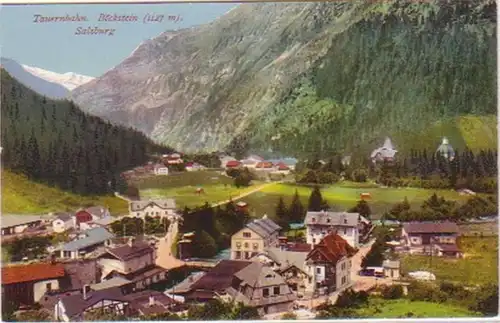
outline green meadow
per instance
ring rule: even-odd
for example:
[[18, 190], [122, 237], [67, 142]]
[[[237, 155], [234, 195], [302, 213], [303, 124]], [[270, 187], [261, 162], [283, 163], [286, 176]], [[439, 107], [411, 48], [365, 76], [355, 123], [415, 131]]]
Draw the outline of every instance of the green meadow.
[[362, 317], [379, 318], [377, 319], [388, 318], [439, 318], [462, 317], [477, 317], [482, 315], [469, 311], [466, 309], [453, 305], [444, 303], [436, 303], [421, 301], [411, 301], [407, 299], [387, 300], [375, 298], [371, 298], [368, 305], [356, 310], [356, 313]]
[[[323, 198], [327, 200], [329, 204], [334, 210], [341, 211], [345, 210], [354, 206], [359, 201], [361, 193], [370, 193], [371, 198], [368, 202], [372, 210], [373, 218], [376, 219], [382, 214], [390, 209], [394, 204], [402, 201], [406, 197], [413, 208], [417, 208], [434, 193], [445, 198], [450, 200], [465, 201], [468, 197], [462, 196], [452, 190], [433, 190], [414, 188], [384, 188], [368, 183], [359, 184], [346, 182], [323, 187], [321, 191]], [[297, 191], [304, 206], [307, 206], [309, 196], [313, 188], [290, 184], [280, 184], [276, 183], [246, 197], [243, 200], [248, 203], [252, 214], [259, 215], [263, 214], [274, 215], [276, 205], [281, 195], [286, 203], [290, 203], [295, 192]]]
[[113, 215], [121, 215], [128, 214], [128, 202], [113, 196], [82, 196], [63, 191], [57, 188], [49, 187], [43, 184], [37, 183], [31, 181], [23, 175], [13, 173], [2, 169], [1, 180], [2, 178], [2, 192], [1, 196], [2, 208], [2, 214], [42, 214], [50, 212], [77, 211], [78, 208], [87, 206], [100, 205], [108, 207]]
[[498, 283], [498, 236], [491, 236], [487, 237], [461, 237], [458, 242], [459, 247], [464, 253], [464, 257], [460, 259], [443, 257], [434, 257], [414, 255], [405, 255], [402, 259], [402, 272], [407, 273], [413, 271], [429, 271], [436, 275], [436, 280], [463, 283], [469, 285], [478, 285], [486, 283]]

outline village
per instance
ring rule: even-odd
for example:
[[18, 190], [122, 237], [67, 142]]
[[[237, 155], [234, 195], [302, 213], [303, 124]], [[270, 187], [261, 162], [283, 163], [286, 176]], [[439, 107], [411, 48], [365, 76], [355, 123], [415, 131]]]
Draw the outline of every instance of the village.
[[[104, 205], [77, 208], [72, 212], [51, 213], [44, 215], [2, 215], [2, 246], [12, 252], [10, 264], [2, 263], [2, 298], [9, 301], [2, 306], [8, 315], [25, 311], [43, 312], [49, 320], [70, 321], [132, 317], [143, 319], [193, 316], [192, 308], [220, 302], [224, 304], [241, 304], [255, 313], [251, 318], [278, 319], [285, 317], [304, 319], [325, 317], [329, 307], [350, 295], [394, 295], [405, 297], [414, 282], [431, 282], [436, 280], [435, 274], [427, 270], [403, 271], [400, 259], [406, 255], [421, 255], [432, 263], [433, 258], [460, 259], [465, 256], [458, 244], [462, 231], [455, 220], [426, 221], [372, 220], [362, 209], [333, 211], [321, 206], [306, 210], [302, 222], [279, 224], [266, 214], [260, 214], [236, 225], [229, 237], [222, 256], [207, 258], [194, 257], [197, 246], [194, 242], [201, 231], [192, 228], [202, 225], [188, 215], [196, 211], [181, 210], [173, 197], [151, 198], [114, 193], [129, 204], [128, 214], [116, 216]], [[226, 176], [235, 170], [240, 170], [234, 181], [245, 171], [264, 172], [265, 182], [287, 180], [296, 168], [297, 160], [293, 158], [266, 160], [253, 154], [241, 160], [225, 155], [220, 155], [221, 166], [216, 169]], [[182, 153], [163, 155], [159, 160], [123, 173], [125, 179], [148, 177], [178, 176], [179, 166], [186, 172], [203, 171], [212, 167], [183, 159]], [[375, 162], [390, 162], [397, 154], [387, 138], [384, 144], [369, 156]], [[217, 205], [234, 204], [235, 212], [248, 215], [249, 205], [241, 195]], [[436, 151], [448, 159], [455, 156], [446, 138]], [[371, 193], [360, 193], [358, 205], [366, 205], [371, 200]], [[202, 195], [203, 188], [197, 186], [195, 194]], [[484, 221], [497, 221], [496, 215]], [[135, 232], [127, 228], [133, 222]]]

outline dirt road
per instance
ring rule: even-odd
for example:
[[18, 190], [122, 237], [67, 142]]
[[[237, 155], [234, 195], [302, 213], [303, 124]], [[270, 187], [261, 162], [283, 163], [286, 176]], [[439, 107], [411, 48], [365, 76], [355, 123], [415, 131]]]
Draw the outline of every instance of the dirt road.
[[227, 200], [216, 203], [212, 205], [212, 207], [216, 207], [221, 205], [229, 203], [231, 201], [233, 201], [241, 199], [247, 196], [257, 192], [265, 188], [266, 187], [276, 184], [281, 183], [281, 181], [275, 181], [277, 182], [273, 182], [262, 184], [251, 190], [243, 193], [235, 197], [231, 198], [231, 200]]

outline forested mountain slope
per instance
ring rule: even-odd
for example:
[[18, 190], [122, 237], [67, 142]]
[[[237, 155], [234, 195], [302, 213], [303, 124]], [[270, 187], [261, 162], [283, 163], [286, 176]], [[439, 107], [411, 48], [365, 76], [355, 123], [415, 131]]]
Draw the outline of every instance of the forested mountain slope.
[[64, 100], [49, 100], [27, 88], [9, 75], [5, 70], [1, 70], [2, 99], [1, 104], [1, 127], [2, 167], [27, 175], [29, 179], [56, 185], [65, 190], [88, 194], [100, 194], [113, 192], [117, 187], [119, 173], [147, 161], [149, 153], [167, 151], [171, 150], [154, 143], [143, 134], [137, 131], [105, 122], [99, 118], [85, 114], [72, 102]]
[[[183, 150], [217, 150], [229, 147], [233, 150], [273, 151], [288, 155], [307, 156], [311, 154], [329, 155], [333, 151], [351, 152], [369, 150], [381, 144], [385, 136], [390, 136], [400, 151], [429, 148], [428, 143], [438, 146], [441, 136], [456, 137], [463, 143], [474, 150], [475, 139], [469, 138], [469, 133], [461, 131], [464, 120], [475, 120], [475, 136], [495, 134], [496, 106], [496, 2], [491, 0], [467, 1], [433, 0], [424, 2], [399, 0], [390, 2], [257, 3], [241, 5], [210, 24], [173, 32], [167, 32], [139, 46], [126, 60], [102, 76], [76, 89], [73, 94], [75, 100], [92, 113], [141, 129], [154, 138]], [[428, 129], [435, 129], [433, 137], [426, 138]], [[496, 139], [487, 141], [496, 147]], [[444, 125], [451, 125], [452, 133]]]

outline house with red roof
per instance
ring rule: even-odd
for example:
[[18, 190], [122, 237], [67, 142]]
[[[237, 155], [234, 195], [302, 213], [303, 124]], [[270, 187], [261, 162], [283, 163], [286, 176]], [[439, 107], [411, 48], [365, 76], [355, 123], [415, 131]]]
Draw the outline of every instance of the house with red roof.
[[231, 160], [227, 162], [225, 166], [226, 168], [227, 169], [234, 168], [238, 168], [243, 164], [239, 161], [235, 160]]
[[320, 295], [326, 295], [345, 287], [351, 285], [351, 277], [352, 257], [356, 254], [357, 250], [351, 246], [348, 242], [334, 231], [326, 236], [317, 244], [313, 248], [306, 257], [305, 271], [310, 275], [305, 284], [305, 291], [311, 293], [316, 293]]
[[64, 264], [50, 263], [37, 263], [35, 264], [27, 264], [2, 267], [2, 298], [12, 301], [15, 306], [26, 305], [32, 305], [38, 302], [48, 292], [59, 290], [62, 281], [66, 275]]

